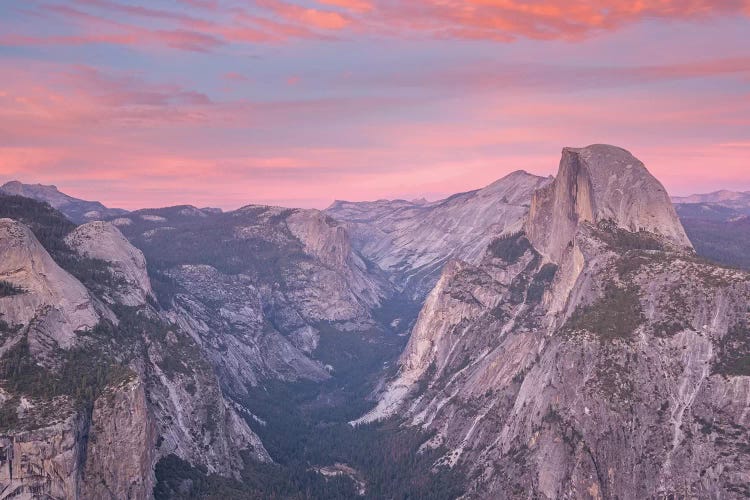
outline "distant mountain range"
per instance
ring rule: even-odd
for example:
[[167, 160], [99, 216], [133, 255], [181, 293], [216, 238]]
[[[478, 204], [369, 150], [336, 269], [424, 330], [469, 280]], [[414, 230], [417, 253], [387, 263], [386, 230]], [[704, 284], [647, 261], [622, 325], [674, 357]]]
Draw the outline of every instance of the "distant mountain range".
[[673, 203], [677, 204], [696, 203], [713, 203], [730, 205], [734, 204], [744, 206], [750, 206], [750, 191], [746, 192], [740, 192], [728, 190], [720, 190], [714, 192], [703, 194], [695, 194], [688, 196], [681, 197], [675, 196], [671, 197]]
[[745, 215], [750, 215], [750, 192], [741, 192], [724, 190], [714, 192], [705, 194], [698, 194], [682, 197], [672, 197], [672, 202], [675, 204], [680, 215], [684, 215], [692, 217], [699, 217], [728, 220], [734, 218]]
[[45, 202], [61, 212], [73, 222], [77, 224], [114, 217], [127, 213], [126, 210], [106, 207], [98, 201], [88, 201], [75, 198], [60, 192], [57, 187], [53, 185], [31, 184], [24, 184], [18, 181], [10, 181], [0, 187], [0, 192], [5, 194], [21, 196]]
[[742, 192], [721, 190], [705, 194], [696, 194], [684, 197], [672, 197], [676, 210], [687, 233], [693, 243], [698, 254], [721, 263], [750, 269], [750, 207], [750, 192]]
[[[445, 199], [431, 202], [424, 199], [410, 200], [382, 200], [367, 202], [353, 202], [337, 200], [326, 210], [329, 214], [348, 223], [360, 245], [369, 249], [378, 261], [378, 251], [371, 248], [375, 235], [370, 232], [389, 233], [386, 245], [398, 245], [399, 234], [411, 231], [415, 219], [420, 219], [429, 213], [438, 219], [432, 222], [445, 226], [449, 233], [465, 224], [457, 218], [459, 213], [476, 214], [476, 209], [493, 219], [491, 204], [498, 203], [502, 206], [514, 206], [518, 202], [511, 199], [528, 199], [528, 192], [553, 179], [535, 176], [522, 171], [517, 171], [481, 189], [453, 195]], [[48, 203], [75, 223], [79, 224], [95, 220], [104, 220], [128, 213], [125, 209], [107, 207], [99, 201], [89, 201], [73, 197], [62, 192], [54, 185], [26, 184], [14, 179], [0, 186], [0, 193], [25, 197]], [[672, 196], [671, 200], [676, 206], [678, 214], [695, 217], [730, 219], [739, 215], [750, 215], [750, 192], [720, 190], [715, 192], [685, 196]], [[220, 208], [201, 208], [203, 212], [222, 213]], [[453, 213], [452, 220], [442, 220], [440, 213]], [[484, 222], [482, 227], [491, 226], [494, 222]], [[460, 247], [466, 242], [456, 241]], [[409, 253], [409, 245], [402, 251]]]

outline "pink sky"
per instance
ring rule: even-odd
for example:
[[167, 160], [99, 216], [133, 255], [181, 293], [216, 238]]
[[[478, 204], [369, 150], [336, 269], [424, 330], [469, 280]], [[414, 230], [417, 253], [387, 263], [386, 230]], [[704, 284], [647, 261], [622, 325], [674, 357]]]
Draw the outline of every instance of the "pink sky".
[[54, 184], [71, 195], [129, 209], [182, 203], [230, 208], [252, 203], [323, 208], [335, 199], [363, 200], [389, 197], [438, 197], [483, 186], [518, 168], [542, 175], [554, 174], [562, 147], [604, 142], [622, 146], [640, 157], [671, 193], [680, 195], [721, 189], [750, 190], [750, 1], [611, 1], [417, 0], [342, 0], [296, 1], [168, 0], [129, 2], [114, 0], [56, 1], [0, 5], [0, 179]]

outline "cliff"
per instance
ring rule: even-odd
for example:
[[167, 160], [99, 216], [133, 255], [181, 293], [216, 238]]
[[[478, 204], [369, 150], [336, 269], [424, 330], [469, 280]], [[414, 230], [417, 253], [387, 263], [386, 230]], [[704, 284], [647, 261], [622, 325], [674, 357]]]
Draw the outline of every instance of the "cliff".
[[745, 451], [750, 413], [750, 334], [748, 308], [750, 277], [745, 272], [719, 267], [695, 257], [660, 184], [623, 150], [605, 145], [575, 150], [565, 149], [556, 182], [536, 193], [524, 234], [494, 240], [479, 265], [460, 263], [449, 265], [427, 301], [407, 347], [399, 362], [400, 370], [379, 396], [377, 407], [359, 422], [397, 416], [405, 424], [435, 433], [426, 446], [447, 450], [437, 466], [464, 467], [470, 477], [467, 498], [639, 498], [655, 496], [739, 498], [749, 495], [750, 459]]

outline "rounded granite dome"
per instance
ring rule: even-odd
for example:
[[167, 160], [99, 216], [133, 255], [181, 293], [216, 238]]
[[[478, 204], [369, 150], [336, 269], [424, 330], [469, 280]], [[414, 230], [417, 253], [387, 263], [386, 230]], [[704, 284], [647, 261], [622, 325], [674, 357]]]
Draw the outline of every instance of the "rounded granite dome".
[[614, 146], [597, 144], [582, 148], [564, 148], [557, 177], [553, 183], [537, 191], [533, 197], [526, 230], [530, 240], [539, 251], [553, 261], [558, 261], [565, 249], [572, 241], [578, 224], [586, 221], [591, 222], [610, 221], [618, 227], [632, 232], [644, 230], [659, 236], [667, 243], [678, 248], [690, 249], [692, 246], [678, 218], [665, 188], [646, 168], [643, 163], [626, 150]]

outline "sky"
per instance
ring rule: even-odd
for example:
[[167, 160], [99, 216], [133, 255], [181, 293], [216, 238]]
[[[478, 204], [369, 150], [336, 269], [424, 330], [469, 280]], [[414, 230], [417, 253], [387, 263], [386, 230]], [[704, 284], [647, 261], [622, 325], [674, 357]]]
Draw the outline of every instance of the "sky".
[[249, 204], [324, 208], [336, 199], [436, 198], [484, 186], [519, 168], [542, 176], [556, 173], [562, 147], [611, 143], [632, 151], [675, 196], [721, 189], [750, 190], [750, 0], [139, 0], [0, 0], [0, 181], [54, 184], [70, 195], [128, 209], [188, 203], [230, 209]]

